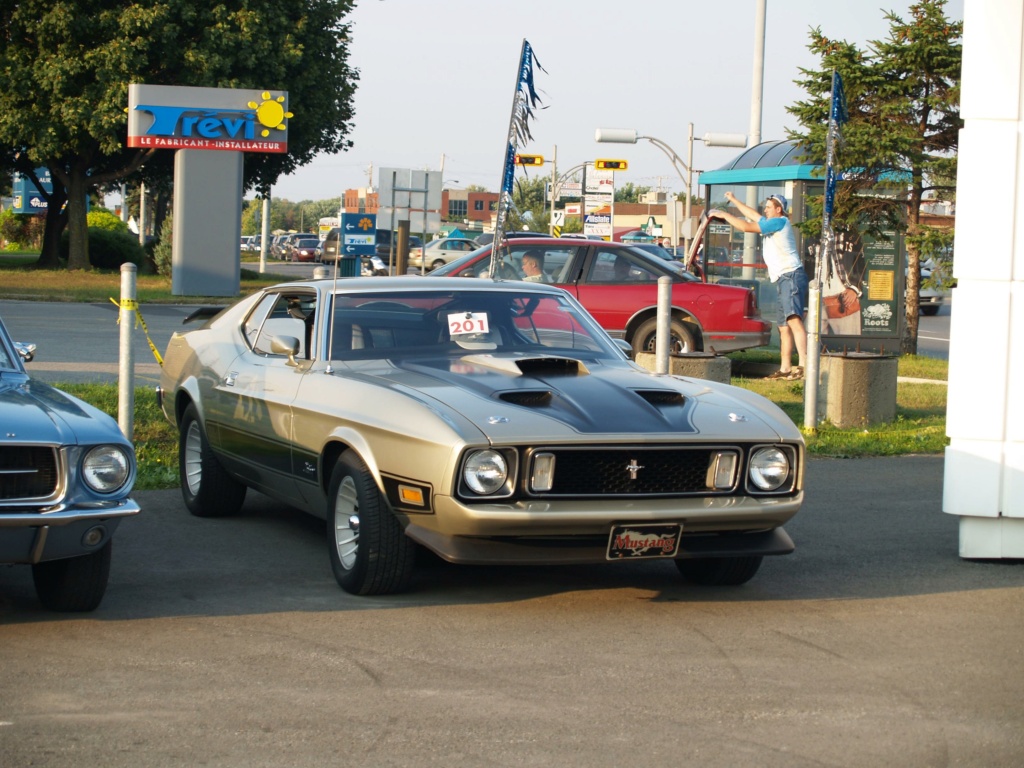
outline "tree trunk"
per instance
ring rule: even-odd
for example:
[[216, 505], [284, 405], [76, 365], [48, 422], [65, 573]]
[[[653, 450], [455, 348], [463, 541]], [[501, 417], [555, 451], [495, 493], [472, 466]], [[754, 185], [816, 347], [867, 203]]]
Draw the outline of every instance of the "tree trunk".
[[89, 185], [84, 166], [76, 162], [69, 173], [68, 206], [69, 254], [67, 266], [69, 270], [87, 270], [91, 269], [88, 251], [87, 207], [86, 203]]
[[56, 269], [60, 267], [60, 243], [61, 235], [67, 223], [67, 211], [65, 205], [67, 198], [67, 192], [59, 181], [53, 178], [52, 191], [47, 202], [47, 210], [45, 218], [42, 248], [37, 267], [43, 269]]
[[[918, 245], [908, 242], [905, 302], [905, 329], [901, 342], [901, 355], [916, 355], [918, 344], [919, 316], [920, 260]], [[920, 210], [922, 193], [919, 185], [915, 184], [911, 191], [908, 203], [908, 218], [907, 235], [918, 235], [920, 226]]]

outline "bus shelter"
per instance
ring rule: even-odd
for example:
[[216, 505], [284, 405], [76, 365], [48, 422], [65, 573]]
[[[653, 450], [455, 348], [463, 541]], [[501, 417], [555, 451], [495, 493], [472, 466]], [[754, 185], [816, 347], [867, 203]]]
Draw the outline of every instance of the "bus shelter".
[[[883, 238], [873, 238], [862, 232], [838, 238], [835, 258], [823, 265], [821, 324], [821, 343], [825, 349], [835, 352], [854, 351], [899, 354], [905, 320], [904, 295], [906, 257], [902, 235], [895, 233]], [[729, 209], [725, 194], [728, 190], [751, 207], [762, 211], [765, 200], [772, 194], [783, 194], [789, 202], [790, 219], [796, 231], [797, 245], [809, 277], [814, 280], [816, 259], [820, 246], [820, 234], [803, 235], [796, 225], [810, 217], [809, 199], [825, 194], [823, 167], [809, 163], [796, 141], [768, 141], [749, 148], [720, 169], [702, 173], [699, 178], [708, 209]], [[760, 235], [738, 232], [723, 220], [710, 223], [703, 247], [702, 264], [709, 281], [746, 285], [756, 290], [762, 317], [774, 322], [777, 314], [777, 293], [767, 276]]]

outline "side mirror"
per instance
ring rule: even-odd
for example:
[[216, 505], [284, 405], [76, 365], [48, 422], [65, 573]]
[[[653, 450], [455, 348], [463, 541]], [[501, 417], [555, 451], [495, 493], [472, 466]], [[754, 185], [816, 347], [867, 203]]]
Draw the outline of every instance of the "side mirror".
[[34, 354], [37, 347], [35, 343], [18, 342], [14, 342], [15, 349], [24, 362], [31, 362], [34, 358]]
[[295, 358], [298, 353], [300, 345], [299, 339], [289, 336], [275, 336], [271, 338], [271, 352], [274, 354], [285, 354], [288, 358], [288, 365], [296, 368], [298, 364]]

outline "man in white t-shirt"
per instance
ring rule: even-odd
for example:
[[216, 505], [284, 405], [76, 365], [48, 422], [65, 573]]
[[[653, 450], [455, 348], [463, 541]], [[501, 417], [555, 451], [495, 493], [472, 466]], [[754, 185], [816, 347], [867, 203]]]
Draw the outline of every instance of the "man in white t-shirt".
[[[780, 369], [766, 378], [793, 380], [803, 378], [806, 361], [807, 335], [804, 322], [808, 301], [808, 279], [797, 251], [795, 234], [787, 215], [788, 202], [784, 196], [777, 194], [770, 195], [764, 205], [764, 215], [740, 201], [730, 192], [725, 192], [726, 199], [740, 211], [745, 218], [740, 218], [719, 210], [709, 211], [709, 216], [723, 219], [737, 230], [763, 235], [763, 256], [771, 282], [776, 285], [779, 296], [778, 324], [780, 333], [781, 363]], [[792, 368], [792, 353], [795, 347], [798, 354], [799, 365]]]

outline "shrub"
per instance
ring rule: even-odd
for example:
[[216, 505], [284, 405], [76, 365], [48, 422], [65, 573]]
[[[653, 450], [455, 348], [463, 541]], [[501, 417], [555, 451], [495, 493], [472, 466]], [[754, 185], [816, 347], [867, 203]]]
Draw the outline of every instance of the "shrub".
[[[128, 232], [118, 232], [100, 228], [88, 227], [90, 265], [94, 268], [116, 270], [124, 263], [132, 263], [141, 268], [145, 261], [145, 254], [142, 247], [138, 242], [137, 236]], [[67, 260], [69, 253], [69, 239], [67, 231], [62, 234], [60, 250], [61, 258]]]
[[87, 224], [90, 229], [94, 228], [117, 232], [128, 232], [127, 223], [123, 221], [113, 213], [106, 209], [101, 208], [97, 208], [89, 211], [87, 215]]
[[152, 260], [158, 274], [166, 276], [171, 276], [172, 272], [172, 241], [173, 229], [172, 216], [168, 215], [162, 224], [159, 235], [159, 239], [152, 247]]
[[28, 250], [37, 249], [41, 247], [45, 221], [45, 214], [37, 214], [31, 215], [14, 213], [12, 209], [0, 210], [0, 239], [6, 250]]

